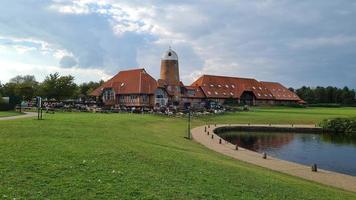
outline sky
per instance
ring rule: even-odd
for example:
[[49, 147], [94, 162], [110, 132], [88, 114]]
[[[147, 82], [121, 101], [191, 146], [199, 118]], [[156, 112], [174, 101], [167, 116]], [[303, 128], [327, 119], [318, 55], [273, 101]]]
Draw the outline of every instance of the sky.
[[1, 0], [0, 5], [0, 80], [3, 84], [16, 75], [35, 75], [40, 82], [50, 73], [58, 72], [62, 75], [74, 75], [77, 83], [89, 81], [107, 80], [121, 70], [136, 68], [143, 68], [155, 78], [159, 78], [161, 56], [170, 46], [176, 51], [179, 57], [180, 73], [182, 81], [187, 85], [203, 74], [221, 75], [254, 78], [258, 80], [280, 82], [289, 87], [328, 85], [340, 87], [348, 86], [356, 89], [356, 1], [348, 0], [297, 0], [168, 0], [36, 0]]

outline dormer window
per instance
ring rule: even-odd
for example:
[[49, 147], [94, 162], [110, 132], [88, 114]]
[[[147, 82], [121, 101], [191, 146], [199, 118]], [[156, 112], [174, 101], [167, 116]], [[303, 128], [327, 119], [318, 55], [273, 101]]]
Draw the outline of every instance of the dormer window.
[[188, 90], [188, 95], [193, 96], [195, 95], [195, 90]]
[[168, 56], [171, 56], [173, 54], [170, 52], [169, 51]]

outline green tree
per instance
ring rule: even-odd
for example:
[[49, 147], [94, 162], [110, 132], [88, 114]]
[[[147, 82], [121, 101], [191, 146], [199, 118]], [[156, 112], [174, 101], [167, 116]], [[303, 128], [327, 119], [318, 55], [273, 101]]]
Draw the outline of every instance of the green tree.
[[30, 101], [31, 100], [35, 97], [38, 90], [38, 83], [33, 75], [27, 75], [23, 76], [17, 76], [11, 79], [10, 80], [8, 84], [8, 92], [12, 94], [14, 96], [16, 96], [24, 100]]
[[47, 76], [41, 85], [41, 95], [46, 98], [49, 99], [62, 100], [71, 98], [76, 97], [77, 91], [77, 86], [74, 82], [74, 77], [70, 75], [66, 76], [61, 76], [57, 73], [55, 73]]
[[312, 88], [304, 86], [296, 90], [297, 95], [306, 101], [311, 104], [317, 104], [324, 103], [331, 104], [329, 103], [335, 104], [350, 105], [354, 105], [356, 104], [355, 97], [355, 90], [350, 90], [347, 86], [342, 89], [330, 86], [326, 87], [327, 88], [318, 86], [317, 88]]
[[96, 89], [97, 88], [105, 82], [102, 80], [98, 82], [95, 82], [91, 81], [87, 83], [83, 83], [80, 85], [79, 86], [79, 97], [83, 99], [88, 99], [90, 95], [90, 93]]

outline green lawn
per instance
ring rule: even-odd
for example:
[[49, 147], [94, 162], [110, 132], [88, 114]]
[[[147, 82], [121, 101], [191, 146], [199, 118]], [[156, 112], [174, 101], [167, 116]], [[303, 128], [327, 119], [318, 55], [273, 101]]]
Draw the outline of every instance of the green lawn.
[[280, 124], [288, 124], [292, 123], [297, 124], [316, 124], [326, 118], [347, 117], [356, 117], [356, 107], [334, 108], [287, 108], [279, 107], [275, 108], [271, 107], [272, 108], [253, 108], [248, 112], [239, 112], [235, 113], [225, 114], [221, 116], [216, 116], [201, 117], [200, 119], [207, 122], [215, 123], [259, 123], [265, 124], [269, 123]]
[[19, 115], [22, 113], [11, 111], [0, 111], [0, 117], [4, 117], [13, 116]]
[[[211, 151], [192, 141], [185, 139], [186, 131], [186, 119], [163, 117], [150, 115], [116, 114], [66, 113], [57, 113], [53, 115], [46, 115], [45, 120], [23, 119], [12, 121], [0, 121], [0, 198], [9, 199], [126, 199], [334, 199], [356, 199], [356, 194], [332, 188], [271, 171], [235, 160]], [[208, 121], [214, 122], [235, 123], [247, 122], [266, 123], [315, 123], [324, 117], [337, 116], [356, 116], [356, 109], [256, 109], [255, 111], [194, 119], [194, 125], [202, 124]]]

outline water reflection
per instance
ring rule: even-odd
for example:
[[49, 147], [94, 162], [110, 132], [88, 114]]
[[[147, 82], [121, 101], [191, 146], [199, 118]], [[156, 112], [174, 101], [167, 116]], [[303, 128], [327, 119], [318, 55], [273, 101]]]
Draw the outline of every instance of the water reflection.
[[259, 152], [266, 152], [271, 155], [279, 158], [307, 165], [317, 163], [321, 168], [348, 174], [356, 176], [356, 137], [342, 136], [335, 136], [324, 134], [321, 135], [317, 134], [287, 133], [242, 132], [226, 132], [219, 134], [225, 139], [232, 143], [251, 150]]
[[228, 135], [224, 138], [234, 144], [238, 144], [238, 145], [251, 150], [258, 151], [268, 148], [278, 148], [289, 143], [293, 140], [294, 136], [295, 135], [290, 133], [282, 134], [281, 134], [259, 133], [241, 133], [240, 135], [239, 133], [237, 138], [236, 135]]

